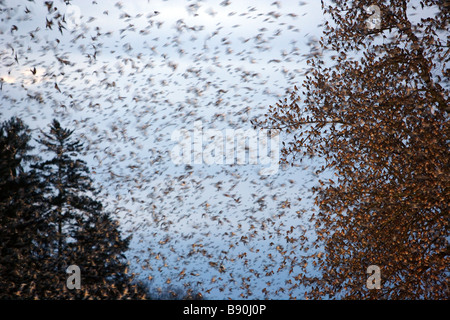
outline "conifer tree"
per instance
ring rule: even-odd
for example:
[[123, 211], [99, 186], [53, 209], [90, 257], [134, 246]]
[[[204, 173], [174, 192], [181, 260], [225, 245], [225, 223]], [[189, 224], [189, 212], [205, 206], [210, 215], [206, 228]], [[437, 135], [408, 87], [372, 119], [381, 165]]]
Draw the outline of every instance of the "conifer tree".
[[76, 216], [76, 211], [84, 211], [101, 206], [90, 198], [86, 193], [94, 191], [88, 174], [89, 172], [84, 161], [79, 159], [74, 158], [82, 150], [82, 143], [71, 138], [73, 131], [62, 128], [57, 120], [53, 120], [49, 133], [42, 132], [44, 137], [37, 141], [44, 147], [44, 153], [50, 154], [54, 157], [35, 165], [34, 168], [39, 170], [44, 180], [50, 184], [51, 188], [45, 197], [51, 206], [51, 212], [49, 216], [49, 222], [53, 223], [57, 230], [57, 238], [55, 242], [55, 251], [58, 257], [64, 260], [65, 250], [67, 247], [67, 241], [75, 227], [74, 220]]
[[2, 123], [0, 129], [0, 298], [8, 298], [35, 297], [35, 279], [38, 274], [46, 275], [45, 260], [48, 236], [51, 231], [47, 226], [42, 214], [46, 210], [46, 206], [41, 197], [42, 192], [45, 186], [41, 184], [35, 172], [31, 170], [25, 170], [24, 166], [34, 158], [29, 152], [33, 149], [29, 143], [31, 139], [30, 130], [19, 118], [14, 117]]
[[66, 278], [65, 269], [70, 265], [77, 265], [81, 271], [82, 291], [68, 292], [62, 287], [63, 296], [78, 298], [84, 297], [102, 299], [113, 299], [142, 296], [137, 294], [137, 287], [131, 284], [132, 279], [126, 272], [126, 262], [123, 254], [127, 249], [130, 238], [122, 239], [117, 225], [103, 209], [102, 204], [94, 198], [99, 194], [95, 189], [86, 162], [78, 158], [84, 144], [73, 136], [73, 130], [63, 128], [57, 120], [53, 120], [49, 133], [42, 132], [43, 136], [37, 141], [44, 147], [44, 151], [53, 157], [34, 166], [40, 173], [43, 180], [51, 185], [45, 197], [50, 207], [47, 221], [53, 225], [56, 230], [56, 237], [52, 240], [59, 273], [61, 281]]

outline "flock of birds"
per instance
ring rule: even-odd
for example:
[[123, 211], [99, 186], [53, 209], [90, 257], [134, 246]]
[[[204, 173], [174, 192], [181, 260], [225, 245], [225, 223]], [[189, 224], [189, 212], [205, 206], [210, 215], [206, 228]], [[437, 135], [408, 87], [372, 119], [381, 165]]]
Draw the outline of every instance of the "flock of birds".
[[263, 116], [270, 104], [274, 104], [303, 79], [308, 58], [318, 52], [314, 35], [320, 31], [320, 3], [258, 1], [252, 5], [241, 1], [178, 1], [118, 2], [105, 6], [94, 1], [4, 1], [0, 2], [0, 113], [3, 120], [18, 115], [38, 134], [56, 117], [63, 126], [72, 128], [85, 144], [84, 158], [90, 165], [93, 177], [102, 191], [102, 202], [120, 221], [124, 236], [133, 235], [129, 252], [130, 270], [153, 290], [175, 292], [191, 289], [210, 299], [269, 298], [302, 298], [302, 288], [296, 288], [297, 267], [302, 261], [298, 242], [314, 235], [310, 220], [314, 212], [311, 188], [317, 181], [314, 171], [315, 162], [308, 160], [293, 167], [280, 165], [278, 174], [261, 177], [258, 165], [225, 165], [174, 164], [169, 155], [174, 143], [170, 138], [173, 131], [183, 129], [192, 130], [195, 121], [201, 121], [205, 129], [252, 129], [251, 119]]

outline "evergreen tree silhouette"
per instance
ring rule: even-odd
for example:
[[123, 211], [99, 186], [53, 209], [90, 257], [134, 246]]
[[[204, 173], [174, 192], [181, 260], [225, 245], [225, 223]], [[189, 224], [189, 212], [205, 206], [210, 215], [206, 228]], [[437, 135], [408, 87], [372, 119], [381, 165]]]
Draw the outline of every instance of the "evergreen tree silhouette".
[[49, 133], [42, 132], [43, 137], [37, 140], [44, 148], [45, 152], [52, 155], [51, 159], [44, 161], [33, 166], [39, 171], [44, 182], [49, 183], [50, 187], [44, 197], [50, 208], [48, 220], [56, 230], [56, 236], [53, 240], [53, 245], [60, 283], [65, 284], [66, 275], [65, 271], [68, 266], [73, 264], [80, 267], [82, 286], [81, 290], [68, 292], [64, 286], [63, 297], [80, 298], [115, 299], [143, 297], [142, 291], [139, 295], [130, 276], [126, 274], [126, 261], [123, 253], [128, 249], [130, 238], [122, 239], [116, 222], [104, 211], [101, 203], [95, 199], [99, 192], [94, 188], [86, 162], [78, 158], [84, 144], [73, 136], [73, 130], [62, 128], [58, 120], [53, 120]]
[[[127, 265], [124, 253], [128, 248], [130, 237], [123, 239], [117, 223], [103, 208], [102, 204], [95, 199], [99, 192], [94, 188], [86, 162], [78, 158], [83, 146], [81, 142], [73, 136], [73, 131], [62, 128], [58, 120], [53, 120], [49, 133], [42, 132], [42, 137], [36, 141], [43, 146], [43, 156], [50, 159], [44, 160], [28, 153], [34, 148], [30, 145], [31, 137], [29, 128], [19, 118], [12, 118], [0, 125], [0, 299], [130, 299], [147, 298], [146, 290], [140, 285], [135, 285], [131, 276], [127, 274]], [[65, 272], [69, 265], [78, 265], [81, 273], [81, 288], [70, 290], [65, 283], [69, 275]]]
[[25, 171], [24, 165], [34, 159], [29, 153], [33, 148], [28, 144], [31, 139], [29, 128], [18, 118], [14, 117], [0, 125], [0, 298], [11, 298], [18, 299], [22, 297], [32, 298], [36, 294], [35, 281], [38, 269], [44, 277], [47, 272], [43, 262], [47, 253], [47, 243], [48, 235], [52, 232], [48, 228], [42, 213], [46, 211], [46, 205], [42, 200], [41, 195], [45, 186], [39, 181], [35, 171], [31, 170]]

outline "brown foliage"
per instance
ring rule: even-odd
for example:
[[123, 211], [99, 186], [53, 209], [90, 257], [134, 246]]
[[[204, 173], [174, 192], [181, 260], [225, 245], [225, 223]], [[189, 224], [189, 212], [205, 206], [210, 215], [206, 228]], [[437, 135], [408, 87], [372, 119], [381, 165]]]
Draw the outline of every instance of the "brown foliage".
[[[414, 9], [409, 1], [347, 1], [335, 0], [332, 6], [323, 6], [324, 10], [332, 19], [326, 23], [325, 37], [320, 41], [324, 52], [332, 52], [334, 65], [326, 68], [324, 58], [317, 57], [309, 61], [311, 70], [303, 84], [304, 91], [296, 87], [290, 97], [272, 106], [265, 119], [256, 124], [296, 134], [291, 142], [284, 144], [282, 161], [294, 164], [297, 155], [317, 155], [324, 158], [326, 164], [321, 171], [329, 170], [337, 177], [323, 182], [315, 190], [319, 213], [315, 218], [317, 237], [311, 248], [322, 248], [323, 253], [309, 255], [299, 265], [304, 269], [296, 278], [298, 285], [308, 286], [307, 298], [333, 297], [355, 299], [448, 299], [449, 231], [449, 149], [450, 133], [448, 119], [450, 108], [448, 93], [448, 8], [442, 5], [439, 14], [412, 24], [409, 12]], [[368, 265], [378, 265], [381, 269], [382, 289], [370, 290], [366, 287]], [[375, 29], [367, 28], [368, 15], [363, 7], [377, 4], [381, 12], [381, 24]], [[306, 269], [307, 259], [320, 268], [320, 275], [309, 275]], [[439, 1], [419, 1], [418, 9], [441, 5]], [[303, 249], [310, 246], [309, 242], [304, 242]]]

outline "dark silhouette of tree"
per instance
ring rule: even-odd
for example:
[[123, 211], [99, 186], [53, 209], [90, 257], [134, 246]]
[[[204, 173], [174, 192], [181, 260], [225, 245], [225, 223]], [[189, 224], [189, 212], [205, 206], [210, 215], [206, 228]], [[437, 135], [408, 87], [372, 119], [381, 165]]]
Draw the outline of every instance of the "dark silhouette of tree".
[[113, 221], [107, 213], [100, 211], [94, 211], [87, 216], [81, 216], [77, 217], [77, 225], [82, 226], [75, 231], [73, 236], [76, 241], [72, 247], [72, 260], [79, 266], [83, 273], [83, 287], [88, 289], [88, 294], [104, 299], [110, 299], [139, 298], [139, 291], [141, 297], [144, 297], [141, 289], [131, 283], [132, 278], [128, 275], [127, 268], [128, 267], [123, 253], [128, 247], [130, 238], [122, 239], [119, 231], [117, 222]]
[[[127, 272], [127, 264], [124, 253], [128, 248], [130, 238], [122, 239], [118, 225], [103, 208], [101, 203], [93, 198], [99, 193], [94, 188], [85, 162], [77, 158], [82, 150], [82, 143], [73, 136], [73, 131], [62, 128], [58, 121], [53, 120], [49, 133], [42, 132], [43, 136], [38, 141], [44, 148], [44, 155], [49, 155], [50, 159], [31, 164], [28, 170], [24, 170], [24, 163], [37, 159], [27, 154], [32, 148], [28, 145], [31, 137], [27, 128], [20, 119], [13, 118], [0, 127], [1, 174], [0, 179], [0, 241], [0, 267], [1, 275], [0, 280], [1, 298], [74, 299], [82, 298], [93, 299], [128, 299], [146, 298], [146, 293], [142, 286], [133, 283], [133, 279]], [[81, 273], [81, 289], [67, 289], [66, 282], [68, 275], [66, 270], [69, 265], [78, 265]]]
[[[84, 161], [72, 158], [81, 151], [82, 145], [79, 141], [73, 141], [72, 136], [73, 131], [61, 128], [60, 123], [54, 119], [49, 134], [42, 132], [45, 137], [37, 141], [44, 146], [44, 151], [55, 156], [51, 159], [32, 166], [41, 172], [42, 177], [51, 187], [46, 196], [47, 201], [51, 206], [51, 211], [49, 214], [49, 221], [55, 224], [57, 231], [57, 239], [55, 247], [56, 254], [63, 260], [65, 259], [64, 254], [64, 249], [68, 246], [65, 242], [77, 226], [73, 223], [78, 211], [88, 210], [92, 206], [100, 206], [84, 194], [95, 189], [91, 186], [91, 181], [87, 175], [89, 173]], [[63, 230], [64, 225], [68, 230]]]
[[[80, 267], [83, 287], [81, 291], [75, 291], [72, 296], [105, 299], [118, 299], [142, 296], [142, 292], [138, 293], [137, 287], [131, 283], [132, 279], [126, 272], [126, 261], [123, 254], [128, 248], [130, 237], [122, 239], [117, 225], [103, 209], [102, 204], [93, 198], [98, 194], [98, 190], [94, 188], [86, 162], [77, 157], [83, 149], [83, 144], [73, 136], [73, 130], [62, 128], [58, 120], [53, 120], [49, 133], [42, 132], [43, 137], [38, 140], [46, 152], [54, 157], [33, 166], [40, 172], [42, 179], [50, 185], [45, 198], [50, 207], [46, 221], [53, 223], [56, 230], [56, 236], [54, 240], [54, 251], [56, 255], [58, 270], [64, 284], [67, 277], [65, 270], [70, 265], [76, 265]], [[67, 293], [70, 298], [73, 293]]]
[[[318, 56], [309, 60], [311, 69], [303, 85], [304, 91], [296, 87], [290, 96], [271, 107], [265, 119], [254, 124], [295, 134], [294, 139], [284, 143], [282, 162], [293, 163], [301, 156], [314, 155], [322, 157], [326, 163], [319, 172], [329, 171], [337, 177], [323, 182], [315, 190], [319, 213], [314, 217], [317, 237], [312, 245], [308, 240], [302, 243], [307, 255], [298, 259], [302, 271], [295, 277], [297, 286], [307, 286], [307, 298], [390, 299], [448, 299], [449, 231], [449, 170], [450, 166], [449, 145], [450, 140], [448, 82], [448, 32], [449, 10], [439, 1], [420, 1], [415, 9], [410, 1], [352, 1], [334, 0], [331, 5], [323, 5], [324, 11], [332, 18], [325, 25], [325, 37], [319, 42], [325, 55], [331, 52], [334, 65], [327, 66], [324, 58]], [[380, 266], [381, 275], [381, 289], [369, 289], [366, 285], [369, 276], [366, 272], [370, 265]], [[413, 10], [437, 7], [438, 15], [413, 23], [409, 14]], [[380, 12], [379, 25], [367, 23], [374, 15], [365, 8], [371, 5], [377, 6]], [[320, 271], [312, 275], [306, 268], [312, 263]]]
[[42, 259], [48, 247], [47, 236], [49, 231], [41, 213], [46, 210], [46, 205], [42, 200], [41, 196], [44, 186], [40, 183], [37, 175], [33, 170], [25, 171], [24, 166], [34, 158], [29, 153], [33, 148], [28, 144], [31, 138], [29, 129], [20, 119], [12, 117], [9, 121], [3, 122], [0, 128], [0, 298], [10, 298], [33, 297], [35, 293], [34, 283], [36, 275], [36, 270], [41, 270], [41, 275], [46, 273]]

